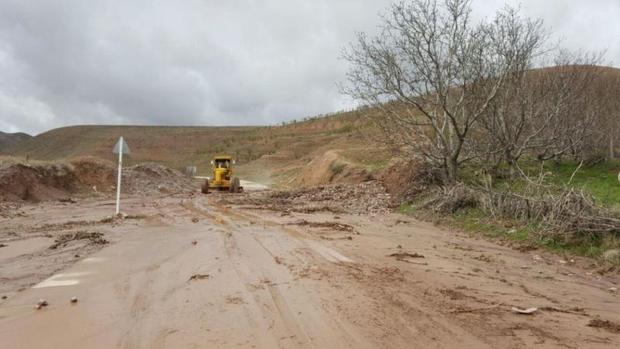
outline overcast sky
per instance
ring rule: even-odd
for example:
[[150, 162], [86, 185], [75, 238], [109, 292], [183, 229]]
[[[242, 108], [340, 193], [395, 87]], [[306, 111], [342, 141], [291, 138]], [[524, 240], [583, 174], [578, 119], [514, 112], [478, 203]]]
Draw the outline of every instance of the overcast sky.
[[[353, 39], [355, 31], [375, 32], [379, 21], [377, 14], [392, 2], [387, 0], [195, 0], [174, 1], [136, 0], [127, 1], [89, 0], [62, 1], [0, 0], [0, 130], [7, 132], [21, 131], [36, 134], [56, 127], [79, 124], [215, 125], [270, 124], [350, 107], [352, 103], [338, 93], [337, 83], [343, 80], [347, 65], [339, 58], [341, 48]], [[521, 5], [525, 14], [544, 18], [546, 24], [565, 45], [572, 49], [607, 50], [606, 63], [620, 67], [620, 0], [524, 0], [507, 2]], [[489, 16], [506, 2], [497, 0], [474, 0], [475, 12], [478, 17]]]

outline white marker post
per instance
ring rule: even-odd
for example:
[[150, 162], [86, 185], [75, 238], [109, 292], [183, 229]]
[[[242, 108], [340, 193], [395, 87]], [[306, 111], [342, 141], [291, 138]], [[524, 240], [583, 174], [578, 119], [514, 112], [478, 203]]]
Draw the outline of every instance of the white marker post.
[[118, 173], [117, 184], [116, 207], [115, 215], [119, 215], [120, 211], [120, 198], [121, 188], [122, 168], [122, 164], [123, 154], [129, 154], [130, 150], [127, 144], [124, 140], [122, 136], [121, 136], [116, 144], [113, 149], [113, 153], [119, 155], [118, 162]]

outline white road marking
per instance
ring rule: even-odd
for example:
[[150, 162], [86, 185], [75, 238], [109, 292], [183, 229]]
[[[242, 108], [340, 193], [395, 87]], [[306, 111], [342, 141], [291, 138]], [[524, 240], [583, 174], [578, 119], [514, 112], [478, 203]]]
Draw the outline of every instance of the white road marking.
[[336, 263], [338, 262], [353, 263], [354, 261], [334, 250], [317, 243], [313, 242], [309, 244], [311, 248], [328, 261]]
[[80, 283], [79, 277], [86, 275], [91, 274], [90, 272], [77, 272], [75, 273], [64, 273], [54, 275], [32, 287], [35, 288], [41, 288], [63, 286], [68, 286], [75, 285]]

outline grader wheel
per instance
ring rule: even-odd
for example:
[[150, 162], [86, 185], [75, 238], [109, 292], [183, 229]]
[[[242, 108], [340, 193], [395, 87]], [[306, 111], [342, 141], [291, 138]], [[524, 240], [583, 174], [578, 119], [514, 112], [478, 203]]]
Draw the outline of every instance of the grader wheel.
[[201, 188], [201, 192], [204, 194], [208, 194], [209, 192], [209, 181], [210, 180], [206, 179]]
[[232, 193], [239, 193], [241, 189], [239, 177], [233, 177], [230, 185], [229, 190]]

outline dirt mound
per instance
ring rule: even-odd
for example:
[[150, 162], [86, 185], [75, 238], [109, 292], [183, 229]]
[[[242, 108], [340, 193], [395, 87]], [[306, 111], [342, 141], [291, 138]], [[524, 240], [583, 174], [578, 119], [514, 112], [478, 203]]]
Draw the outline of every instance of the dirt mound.
[[367, 170], [353, 165], [340, 156], [337, 150], [329, 150], [324, 153], [316, 157], [302, 168], [297, 180], [298, 184], [303, 187], [309, 187], [334, 183], [357, 183], [370, 180], [372, 177]]
[[34, 165], [18, 163], [0, 165], [0, 198], [4, 201], [31, 201], [35, 202], [66, 197], [66, 193], [75, 191], [77, 180], [74, 172], [71, 166], [65, 163], [59, 163], [51, 164], [47, 163]]
[[114, 189], [116, 179], [117, 171], [116, 167], [113, 163], [108, 161], [90, 157], [84, 157], [71, 160], [71, 164], [77, 177], [78, 182], [84, 187], [92, 188], [97, 190], [106, 192]]
[[[115, 189], [117, 173], [116, 167], [111, 162], [93, 158], [78, 158], [70, 161], [50, 162], [38, 162], [28, 163], [13, 159], [0, 161], [0, 201], [11, 202], [18, 202], [22, 201], [35, 202], [65, 199], [72, 196], [80, 196], [97, 194], [101, 195], [112, 194]], [[161, 165], [150, 163], [144, 163], [123, 170], [123, 192], [130, 194], [176, 193], [194, 191], [191, 180], [179, 172]]]
[[401, 201], [411, 200], [418, 194], [426, 190], [429, 185], [437, 181], [434, 174], [420, 161], [406, 160], [398, 158], [393, 158], [388, 165], [377, 177], [382, 182], [389, 193], [396, 199]]
[[172, 193], [191, 192], [196, 190], [191, 179], [183, 174], [179, 171], [154, 163], [143, 163], [128, 168], [124, 170], [124, 192], [132, 194], [139, 194]]

